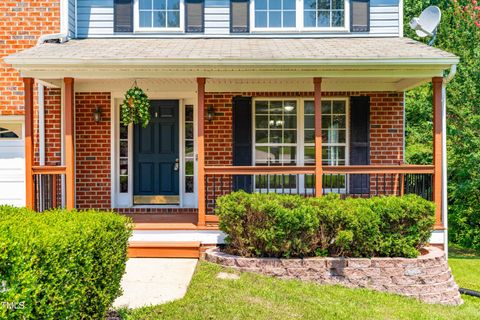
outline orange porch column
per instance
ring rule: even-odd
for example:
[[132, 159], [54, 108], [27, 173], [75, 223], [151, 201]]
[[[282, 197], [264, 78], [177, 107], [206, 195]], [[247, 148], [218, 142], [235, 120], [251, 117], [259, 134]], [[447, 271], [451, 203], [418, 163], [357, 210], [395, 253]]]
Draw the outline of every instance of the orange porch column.
[[435, 216], [436, 220], [435, 226], [438, 228], [443, 227], [442, 214], [443, 210], [442, 191], [442, 162], [443, 154], [442, 143], [443, 137], [446, 133], [442, 131], [443, 125], [443, 121], [445, 121], [442, 116], [442, 91], [443, 77], [435, 77], [432, 79], [433, 95], [433, 163], [434, 167], [433, 184], [433, 200], [436, 206]]
[[34, 114], [33, 105], [33, 94], [34, 78], [23, 78], [24, 86], [24, 98], [25, 120], [25, 173], [26, 195], [26, 207], [30, 209], [34, 209], [34, 185], [32, 168], [34, 161], [33, 127], [33, 118]]
[[74, 129], [74, 78], [64, 78], [64, 87], [65, 91], [64, 96], [64, 104], [65, 122], [64, 126], [65, 150], [65, 159], [66, 173], [65, 177], [66, 183], [66, 209], [71, 210], [75, 208], [75, 164]]
[[204, 138], [205, 112], [205, 86], [206, 78], [197, 78], [197, 116], [198, 126], [197, 145], [198, 167], [198, 226], [206, 226], [206, 214], [205, 191], [205, 142]]
[[322, 182], [323, 178], [322, 157], [322, 122], [321, 99], [321, 88], [322, 78], [313, 78], [314, 86], [314, 103], [315, 139], [315, 193], [316, 197], [322, 196]]

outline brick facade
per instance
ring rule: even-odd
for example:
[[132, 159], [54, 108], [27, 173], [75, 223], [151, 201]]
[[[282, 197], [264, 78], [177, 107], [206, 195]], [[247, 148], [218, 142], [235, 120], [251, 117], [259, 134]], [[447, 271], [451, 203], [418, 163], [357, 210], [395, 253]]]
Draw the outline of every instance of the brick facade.
[[[83, 209], [90, 208], [111, 209], [111, 176], [110, 172], [111, 136], [111, 119], [110, 115], [111, 99], [110, 93], [76, 93], [75, 98], [75, 126], [76, 168], [76, 207]], [[102, 121], [98, 123], [94, 121], [92, 114], [96, 107], [100, 107], [102, 111]]]
[[19, 73], [10, 66], [2, 62], [4, 57], [14, 53], [31, 47], [35, 45], [37, 40], [41, 35], [59, 33], [60, 31], [60, 0], [2, 0], [0, 3], [0, 109], [0, 115], [24, 115], [23, 82], [19, 77]]

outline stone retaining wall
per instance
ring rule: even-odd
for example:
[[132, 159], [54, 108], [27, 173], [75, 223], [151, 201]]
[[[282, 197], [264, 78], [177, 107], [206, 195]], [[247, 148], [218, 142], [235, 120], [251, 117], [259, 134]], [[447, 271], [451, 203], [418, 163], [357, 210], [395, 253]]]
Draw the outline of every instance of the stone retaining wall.
[[216, 249], [207, 250], [205, 257], [207, 261], [215, 263], [241, 271], [258, 273], [285, 279], [297, 279], [316, 282], [320, 284], [336, 284], [354, 288], [367, 288], [379, 291], [388, 292], [416, 298], [427, 303], [451, 305], [459, 305], [463, 303], [457, 286], [454, 280], [443, 251], [433, 247], [425, 248], [426, 254], [414, 259], [400, 258], [316, 258], [294, 259], [258, 258], [245, 258], [226, 254]]

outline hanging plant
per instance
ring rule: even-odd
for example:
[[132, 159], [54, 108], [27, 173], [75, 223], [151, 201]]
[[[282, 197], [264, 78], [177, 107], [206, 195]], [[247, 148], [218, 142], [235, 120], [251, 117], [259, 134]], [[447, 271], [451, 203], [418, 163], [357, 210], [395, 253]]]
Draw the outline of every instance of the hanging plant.
[[137, 86], [135, 81], [134, 87], [133, 85], [125, 94], [125, 98], [121, 106], [121, 120], [122, 124], [127, 125], [131, 123], [137, 124], [141, 124], [145, 128], [148, 124], [150, 120], [150, 101], [148, 97], [142, 89]]

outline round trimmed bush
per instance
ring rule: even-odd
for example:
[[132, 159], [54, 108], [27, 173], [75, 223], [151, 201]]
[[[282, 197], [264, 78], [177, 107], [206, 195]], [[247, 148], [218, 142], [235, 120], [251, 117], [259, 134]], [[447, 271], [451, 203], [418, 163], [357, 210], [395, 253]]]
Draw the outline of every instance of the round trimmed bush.
[[420, 248], [428, 243], [434, 222], [434, 204], [415, 195], [408, 195], [401, 197], [374, 197], [369, 199], [353, 198], [341, 199], [338, 195], [332, 194], [318, 198], [305, 198], [295, 195], [262, 194], [256, 193], [250, 194], [240, 191], [222, 197], [217, 200], [216, 212], [220, 219], [220, 229], [227, 234], [225, 250], [229, 253], [249, 257], [278, 257], [282, 258], [295, 257], [328, 256], [363, 257], [417, 257]]
[[128, 240], [131, 234], [131, 223], [129, 219], [111, 212], [85, 211], [68, 211], [58, 210], [42, 213], [38, 213], [25, 209], [0, 206], [0, 282], [1, 286], [0, 299], [3, 304], [0, 310], [0, 318], [5, 319], [102, 319], [113, 302], [121, 293], [120, 282], [124, 272], [127, 255]]

